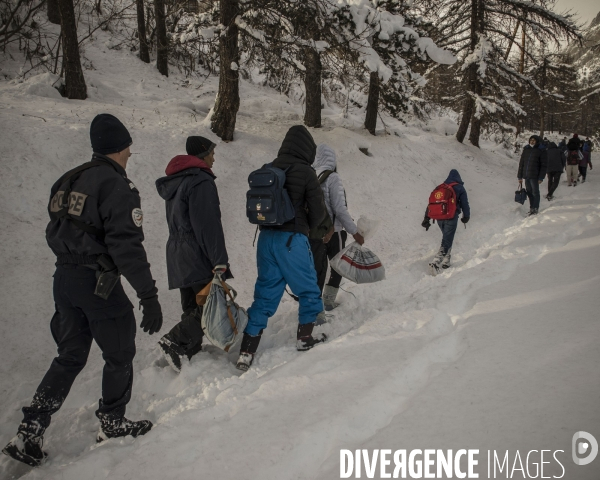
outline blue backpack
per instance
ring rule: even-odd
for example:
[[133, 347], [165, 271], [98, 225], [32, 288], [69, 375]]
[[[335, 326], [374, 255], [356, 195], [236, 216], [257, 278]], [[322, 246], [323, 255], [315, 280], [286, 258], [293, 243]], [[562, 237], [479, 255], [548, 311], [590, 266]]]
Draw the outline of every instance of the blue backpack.
[[263, 166], [263, 167], [250, 173], [248, 180], [250, 189], [247, 193], [246, 213], [250, 223], [258, 225], [278, 226], [295, 219], [295, 209], [286, 189], [284, 187], [287, 169], [283, 170], [272, 166], [272, 162]]

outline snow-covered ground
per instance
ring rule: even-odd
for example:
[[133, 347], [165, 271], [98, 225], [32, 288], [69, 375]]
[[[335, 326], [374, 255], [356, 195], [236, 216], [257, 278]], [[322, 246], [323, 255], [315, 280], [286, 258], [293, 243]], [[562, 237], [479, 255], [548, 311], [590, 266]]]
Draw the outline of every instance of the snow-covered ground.
[[[390, 135], [371, 136], [360, 128], [360, 111], [345, 119], [338, 108], [324, 109], [324, 128], [311, 130], [317, 142], [326, 142], [336, 149], [352, 215], [383, 220], [376, 237], [368, 243], [386, 265], [387, 281], [370, 285], [344, 284], [339, 307], [324, 329], [332, 341], [304, 354], [295, 350], [297, 304], [286, 297], [266, 330], [253, 368], [243, 375], [234, 368], [237, 347], [228, 355], [209, 345], [176, 376], [156, 350], [157, 337], [138, 332], [133, 398], [127, 416], [152, 420], [156, 427], [145, 437], [95, 444], [102, 361], [97, 346], [45, 437], [49, 463], [34, 471], [3, 456], [0, 460], [0, 477], [41, 479], [208, 478], [232, 479], [339, 479], [340, 449], [480, 449], [479, 478], [487, 478], [486, 450], [508, 451], [511, 468], [517, 451], [556, 450], [569, 480], [599, 479], [600, 458], [588, 466], [576, 466], [571, 459], [571, 437], [582, 429], [600, 438], [600, 324], [598, 320], [600, 268], [600, 185], [593, 170], [584, 185], [569, 189], [563, 181], [551, 205], [544, 199], [539, 217], [525, 218], [526, 208], [513, 203], [517, 162], [496, 146], [486, 145], [487, 150], [458, 144], [453, 136], [457, 126], [446, 116], [424, 125], [403, 126], [389, 119]], [[141, 192], [147, 248], [165, 317], [162, 334], [179, 321], [179, 292], [167, 290], [164, 250], [167, 236], [163, 202], [153, 186], [171, 157], [184, 152], [185, 138], [195, 133], [215, 139], [204, 120], [215, 98], [216, 78], [186, 81], [176, 73], [167, 79], [126, 51], [107, 51], [101, 35], [86, 51], [96, 69], [85, 72], [91, 98], [83, 102], [62, 99], [51, 86], [51, 75], [0, 82], [0, 307], [0, 443], [10, 440], [21, 418], [20, 409], [30, 398], [56, 351], [48, 326], [53, 310], [51, 286], [54, 260], [44, 241], [49, 188], [60, 174], [90, 158], [88, 127], [95, 114], [106, 112], [116, 115], [128, 126], [134, 140], [128, 174]], [[244, 217], [248, 173], [274, 157], [286, 130], [302, 120], [302, 107], [269, 89], [243, 82], [235, 142], [218, 144], [215, 164], [227, 245], [241, 305], [249, 307], [256, 273], [252, 227]], [[454, 267], [436, 277], [427, 276], [427, 264], [442, 238], [436, 225], [427, 233], [420, 226], [429, 193], [453, 167], [459, 169], [469, 195], [473, 216], [466, 229], [460, 224], [453, 251]], [[543, 475], [561, 477], [561, 467], [551, 457]], [[512, 478], [524, 478], [519, 469]]]

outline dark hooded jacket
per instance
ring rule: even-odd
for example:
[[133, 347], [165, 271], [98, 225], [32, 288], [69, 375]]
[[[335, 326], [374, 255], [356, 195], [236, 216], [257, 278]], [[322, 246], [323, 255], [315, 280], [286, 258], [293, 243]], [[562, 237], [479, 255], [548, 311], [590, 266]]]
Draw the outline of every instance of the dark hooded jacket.
[[326, 209], [322, 190], [314, 170], [311, 166], [314, 161], [317, 147], [309, 131], [302, 124], [290, 128], [286, 135], [272, 166], [282, 169], [287, 169], [285, 187], [295, 208], [296, 214], [295, 219], [280, 226], [266, 227], [260, 229], [273, 229], [301, 233], [308, 236], [310, 230], [318, 227], [326, 216]]
[[[169, 289], [184, 288], [196, 284], [207, 284], [213, 279], [212, 269], [217, 265], [228, 265], [228, 257], [221, 220], [220, 204], [215, 181], [215, 176], [205, 162], [197, 157], [188, 155], [180, 155], [173, 158], [166, 170], [167, 176], [156, 180], [156, 186], [159, 194], [166, 202], [166, 212], [169, 234], [166, 250]], [[232, 278], [228, 269], [226, 277]]]
[[547, 170], [547, 150], [541, 146], [540, 137], [536, 135], [529, 138], [533, 138], [536, 142], [535, 146], [527, 145], [524, 149], [521, 156], [518, 169], [518, 179], [535, 179], [542, 180], [545, 178]]
[[579, 138], [577, 137], [573, 137], [568, 141], [567, 146], [568, 150], [571, 151], [579, 150], [582, 148], [582, 144]]
[[457, 199], [457, 205], [456, 216], [462, 212], [463, 212], [463, 217], [470, 217], [470, 208], [467, 193], [464, 187], [464, 183], [461, 178], [460, 175], [456, 169], [452, 169], [444, 183], [448, 184], [456, 182], [458, 184], [451, 187], [454, 189]]
[[547, 154], [548, 161], [547, 172], [550, 173], [556, 173], [563, 172], [566, 162], [563, 152], [554, 142], [551, 142], [548, 147]]

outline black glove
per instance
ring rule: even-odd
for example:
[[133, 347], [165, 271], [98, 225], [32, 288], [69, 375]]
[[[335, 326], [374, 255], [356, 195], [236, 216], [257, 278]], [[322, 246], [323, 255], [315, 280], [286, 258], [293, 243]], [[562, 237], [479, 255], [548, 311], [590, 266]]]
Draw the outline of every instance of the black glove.
[[431, 225], [429, 217], [425, 216], [423, 221], [421, 225], [422, 225], [422, 227], [426, 229], [427, 232]]
[[158, 296], [140, 300], [140, 304], [143, 309], [143, 318], [140, 326], [144, 331], [151, 335], [161, 330], [163, 318], [161, 307], [158, 301]]
[[461, 222], [464, 224], [468, 223], [468, 222], [470, 219], [470, 217], [466, 217], [464, 216], [461, 218]]

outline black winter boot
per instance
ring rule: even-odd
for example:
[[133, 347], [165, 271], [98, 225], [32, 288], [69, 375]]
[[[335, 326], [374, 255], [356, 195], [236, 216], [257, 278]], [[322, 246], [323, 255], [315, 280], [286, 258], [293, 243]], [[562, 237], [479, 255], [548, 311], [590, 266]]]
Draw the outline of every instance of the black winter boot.
[[21, 423], [16, 436], [10, 441], [2, 451], [5, 454], [21, 462], [33, 467], [41, 465], [48, 456], [42, 449], [43, 443], [43, 434], [45, 429], [37, 425]]
[[137, 437], [146, 434], [154, 426], [149, 420], [131, 421], [124, 417], [119, 417], [107, 414], [97, 413], [97, 416], [100, 420], [101, 425], [97, 437], [97, 441], [98, 443], [108, 439], [128, 436]]
[[260, 342], [261, 338], [261, 334], [254, 336], [244, 333], [241, 345], [240, 351], [240, 355], [236, 364], [236, 368], [243, 371], [247, 371], [252, 364], [254, 355], [256, 352]]
[[316, 323], [311, 323], [303, 325], [299, 324], [297, 332], [297, 351], [304, 351], [308, 350], [312, 348], [316, 345], [324, 342], [327, 340], [327, 336], [323, 333], [315, 337], [312, 336], [312, 332]]
[[160, 339], [158, 343], [159, 347], [165, 358], [171, 367], [178, 373], [180, 373], [182, 367], [182, 363], [181, 361], [184, 354], [186, 353], [184, 348], [179, 345], [171, 340], [167, 334]]

